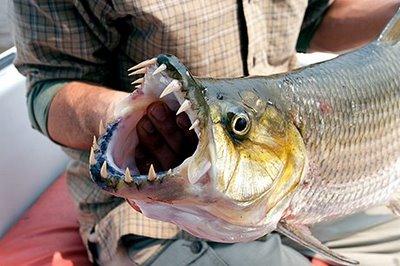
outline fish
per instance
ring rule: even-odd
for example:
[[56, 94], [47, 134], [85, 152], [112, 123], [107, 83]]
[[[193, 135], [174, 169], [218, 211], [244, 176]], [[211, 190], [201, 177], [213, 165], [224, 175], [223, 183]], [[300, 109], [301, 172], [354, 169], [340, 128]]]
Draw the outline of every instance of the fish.
[[[354, 265], [358, 262], [331, 251], [309, 232], [310, 225], [343, 217], [379, 205], [386, 205], [396, 214], [400, 214], [400, 50], [400, 11], [398, 11], [376, 40], [357, 50], [341, 55], [334, 59], [281, 74], [238, 78], [197, 78], [173, 55], [163, 54], [143, 62], [129, 69], [129, 76], [145, 75], [132, 83], [137, 88], [117, 105], [113, 121], [101, 126], [98, 139], [94, 138], [89, 160], [91, 177], [100, 188], [126, 200], [133, 206], [137, 205], [146, 217], [173, 223], [197, 237], [218, 242], [229, 243], [253, 241], [275, 230], [321, 255], [331, 262], [343, 265]], [[169, 170], [157, 171], [152, 164], [147, 174], [140, 174], [133, 155], [138, 144], [136, 125], [146, 111], [147, 106], [156, 101], [163, 101], [178, 114], [184, 112], [188, 115], [198, 139], [196, 150], [179, 165]]]

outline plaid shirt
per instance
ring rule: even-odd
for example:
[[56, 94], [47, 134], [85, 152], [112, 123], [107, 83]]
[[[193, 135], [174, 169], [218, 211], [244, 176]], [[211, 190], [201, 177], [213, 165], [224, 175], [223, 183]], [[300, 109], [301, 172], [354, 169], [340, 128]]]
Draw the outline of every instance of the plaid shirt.
[[[53, 1], [31, 0], [13, 0], [15, 41], [18, 51], [16, 65], [21, 73], [26, 74], [29, 89], [39, 82], [62, 79], [87, 81], [126, 91], [130, 90], [132, 77], [128, 77], [126, 71], [130, 66], [161, 53], [175, 54], [191, 71], [194, 75], [214, 77], [269, 74], [287, 71], [295, 65], [295, 47], [307, 6], [307, 0], [293, 0], [271, 1], [251, 0], [245, 1], [227, 0], [223, 1], [173, 0], [164, 1], [154, 0], [103, 0], [93, 1], [85, 0], [77, 1], [67, 0]], [[101, 250], [100, 259], [107, 260], [113, 257], [121, 236], [132, 234], [164, 239], [180, 237], [182, 233], [178, 227], [172, 224], [149, 219], [136, 212], [122, 200], [100, 190], [90, 181], [87, 162], [87, 153], [64, 149], [74, 159], [67, 168], [69, 186], [80, 211], [81, 234], [85, 244], [89, 240], [97, 243]]]

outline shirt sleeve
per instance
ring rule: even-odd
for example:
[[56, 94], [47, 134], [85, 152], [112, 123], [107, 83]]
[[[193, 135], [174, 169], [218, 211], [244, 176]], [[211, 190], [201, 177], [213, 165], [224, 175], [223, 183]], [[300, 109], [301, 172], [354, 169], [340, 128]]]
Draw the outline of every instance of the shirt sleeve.
[[66, 80], [57, 80], [53, 81], [42, 81], [35, 83], [31, 89], [27, 93], [27, 104], [29, 117], [32, 127], [45, 135], [50, 138], [47, 128], [47, 122], [49, 113], [49, 109], [52, 101], [54, 97], [57, 93], [64, 85], [69, 82]]
[[308, 0], [308, 6], [306, 10], [301, 29], [298, 39], [296, 47], [296, 51], [305, 53], [309, 47], [312, 39], [315, 33], [322, 21], [330, 5], [334, 1], [326, 0]]
[[11, 2], [11, 15], [14, 28], [14, 38], [17, 49], [16, 67], [27, 79], [27, 102], [30, 119], [33, 127], [47, 135], [46, 123], [49, 109], [52, 99], [65, 82], [76, 80], [85, 81], [111, 87], [112, 78], [118, 76], [113, 73], [113, 68], [110, 64], [114, 50], [118, 46], [120, 35], [114, 24], [116, 16], [108, 1], [98, 1], [84, 0], [80, 1], [64, 0], [57, 1], [23, 0], [15, 0]]

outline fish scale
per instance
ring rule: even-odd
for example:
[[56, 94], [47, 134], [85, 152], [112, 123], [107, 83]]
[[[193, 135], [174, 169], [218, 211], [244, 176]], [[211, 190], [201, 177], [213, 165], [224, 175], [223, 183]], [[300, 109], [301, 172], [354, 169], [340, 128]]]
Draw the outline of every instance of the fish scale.
[[[311, 164], [315, 166], [308, 173], [311, 184], [300, 189], [292, 200], [290, 214], [296, 217], [296, 222], [311, 224], [341, 216], [372, 206], [387, 203], [399, 186], [400, 178], [400, 126], [400, 77], [399, 73], [400, 63], [396, 58], [400, 58], [399, 44], [394, 46], [381, 44], [366, 46], [356, 53], [341, 56], [339, 65], [332, 61], [318, 65], [318, 71], [308, 68], [298, 72], [288, 80], [286, 76], [281, 86], [290, 103], [291, 109], [298, 110], [297, 116], [301, 117], [302, 131]], [[330, 103], [330, 113], [325, 114], [317, 103]], [[365, 58], [369, 58], [364, 65], [357, 64]]]

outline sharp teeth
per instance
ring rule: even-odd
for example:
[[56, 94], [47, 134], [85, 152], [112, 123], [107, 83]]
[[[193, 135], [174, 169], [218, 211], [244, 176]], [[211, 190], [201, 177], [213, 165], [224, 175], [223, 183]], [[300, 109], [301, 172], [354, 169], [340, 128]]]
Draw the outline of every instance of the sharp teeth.
[[190, 110], [191, 104], [189, 100], [185, 100], [181, 105], [176, 114], [177, 115], [183, 112], [186, 112], [189, 108]]
[[133, 179], [130, 172], [129, 168], [127, 167], [125, 171], [125, 175], [124, 180], [126, 183], [130, 183], [134, 180]]
[[131, 83], [132, 85], [137, 84], [142, 84], [144, 80], [143, 76], [142, 78], [140, 78], [136, 80]]
[[192, 130], [199, 125], [200, 122], [197, 118], [193, 123], [189, 129], [190, 130]]
[[106, 178], [108, 177], [107, 166], [107, 164], [105, 160], [102, 166], [100, 171], [101, 177]]
[[165, 64], [161, 64], [152, 74], [153, 76], [157, 75], [157, 74], [162, 72], [162, 71], [166, 70], [167, 66]]
[[156, 57], [151, 59], [147, 60], [140, 63], [134, 66], [129, 69], [128, 70], [128, 71], [132, 71], [143, 67], [147, 67], [148, 66], [156, 63], [157, 61]]
[[167, 172], [168, 175], [171, 175], [172, 173], [172, 169], [169, 169]]
[[160, 96], [160, 98], [161, 98], [175, 91], [176, 91], [180, 90], [181, 86], [179, 81], [178, 80], [174, 80], [172, 81], [168, 84], [168, 85], [163, 91]]
[[154, 168], [153, 164], [151, 164], [149, 168], [148, 175], [148, 180], [150, 181], [154, 181], [156, 179], [157, 175]]
[[145, 74], [147, 72], [147, 68], [145, 67], [146, 68], [142, 68], [128, 74], [128, 76], [136, 75], [141, 74]]
[[99, 136], [103, 135], [104, 131], [104, 125], [102, 120], [100, 120], [99, 125]]
[[132, 93], [135, 92], [141, 88], [141, 85], [139, 85], [135, 86], [135, 87], [132, 92]]
[[135, 87], [132, 92], [134, 92], [138, 90], [140, 90], [140, 89], [142, 86], [142, 84], [136, 86]]
[[95, 150], [99, 149], [99, 145], [98, 147], [96, 136], [93, 136], [93, 138], [92, 149], [96, 149]]
[[91, 148], [89, 158], [89, 164], [92, 165], [96, 164], [96, 161], [93, 148]]

